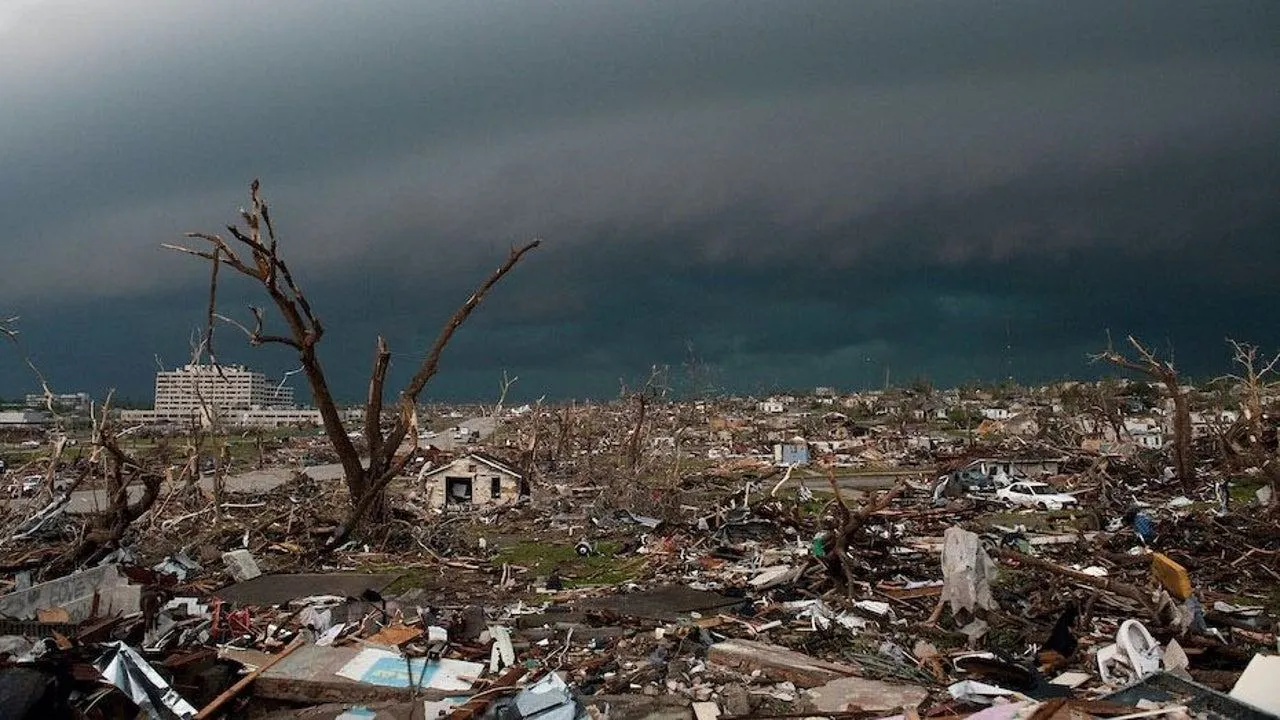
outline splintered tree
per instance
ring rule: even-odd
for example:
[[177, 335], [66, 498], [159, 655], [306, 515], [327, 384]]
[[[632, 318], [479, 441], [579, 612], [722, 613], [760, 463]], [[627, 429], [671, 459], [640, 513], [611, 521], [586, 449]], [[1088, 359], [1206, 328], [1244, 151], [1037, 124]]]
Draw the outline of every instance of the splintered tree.
[[655, 365], [651, 367], [649, 377], [640, 388], [630, 390], [623, 383], [621, 395], [624, 399], [636, 406], [636, 415], [630, 432], [626, 454], [628, 466], [634, 471], [639, 469], [644, 439], [644, 432], [647, 415], [650, 405], [659, 400], [665, 399], [668, 385], [665, 367], [661, 368]]
[[120, 546], [132, 524], [150, 509], [159, 495], [164, 476], [154, 465], [145, 464], [123, 450], [120, 443], [121, 434], [112, 423], [111, 396], [98, 408], [91, 408], [92, 428], [89, 456], [84, 468], [70, 485], [55, 492], [54, 478], [67, 442], [62, 419], [55, 410], [52, 391], [47, 380], [26, 352], [20, 340], [15, 318], [0, 319], [0, 336], [10, 341], [40, 384], [46, 410], [57, 420], [53, 449], [47, 460], [45, 496], [52, 500], [47, 506], [24, 519], [17, 532], [7, 539], [18, 540], [34, 536], [45, 524], [64, 511], [72, 492], [86, 479], [95, 476], [104, 478], [107, 508], [90, 514], [81, 528], [78, 538], [65, 552], [41, 566], [41, 574], [46, 577], [55, 577], [85, 564], [95, 563]]
[[1241, 368], [1239, 374], [1229, 374], [1222, 379], [1231, 380], [1239, 397], [1241, 415], [1235, 426], [1227, 434], [1227, 438], [1236, 450], [1257, 448], [1262, 445], [1264, 432], [1263, 417], [1264, 396], [1276, 385], [1276, 368], [1280, 361], [1280, 353], [1270, 358], [1259, 357], [1259, 348], [1255, 345], [1238, 342], [1228, 337], [1227, 341], [1234, 351], [1233, 362]]
[[408, 383], [401, 389], [396, 400], [395, 419], [385, 431], [382, 424], [385, 386], [392, 354], [384, 338], [377, 338], [364, 416], [364, 434], [369, 456], [366, 462], [347, 433], [317, 350], [326, 329], [282, 256], [267, 203], [261, 198], [259, 181], [251, 183], [249, 208], [240, 210], [245, 226], [226, 226], [235, 245], [216, 233], [190, 232], [186, 237], [207, 242], [209, 250], [169, 244], [164, 247], [200, 257], [211, 262], [210, 308], [214, 303], [219, 282], [217, 268], [225, 265], [258, 284], [275, 307], [286, 331], [272, 334], [265, 329], [266, 314], [262, 308], [250, 307], [254, 321], [251, 327], [211, 311], [213, 317], [242, 329], [252, 346], [280, 344], [296, 352], [329, 441], [341, 463], [351, 506], [344, 521], [327, 543], [330, 549], [344, 542], [367, 515], [385, 513], [385, 489], [392, 480], [402, 474], [413, 452], [398, 453], [403, 442], [417, 443], [417, 399], [438, 370], [442, 352], [456, 332], [494, 286], [527, 254], [539, 245], [538, 239], [511, 249], [505, 261], [490, 274], [446, 322]]
[[1235, 392], [1239, 397], [1240, 417], [1222, 436], [1224, 453], [1235, 463], [1259, 468], [1269, 480], [1275, 495], [1280, 496], [1280, 459], [1277, 455], [1277, 449], [1267, 442], [1266, 435], [1268, 430], [1264, 422], [1264, 399], [1277, 385], [1277, 367], [1280, 363], [1280, 353], [1268, 358], [1260, 355], [1258, 346], [1227, 339], [1234, 352], [1233, 362], [1239, 367], [1239, 373], [1228, 375], [1222, 378], [1233, 382]]
[[1163, 385], [1173, 403], [1173, 442], [1172, 455], [1175, 473], [1184, 490], [1190, 490], [1195, 480], [1195, 473], [1191, 442], [1192, 429], [1187, 394], [1180, 386], [1178, 374], [1171, 360], [1162, 360], [1132, 335], [1126, 338], [1137, 354], [1137, 360], [1115, 350], [1110, 340], [1105, 351], [1090, 356], [1093, 361], [1105, 361], [1117, 366], [1144, 374]]

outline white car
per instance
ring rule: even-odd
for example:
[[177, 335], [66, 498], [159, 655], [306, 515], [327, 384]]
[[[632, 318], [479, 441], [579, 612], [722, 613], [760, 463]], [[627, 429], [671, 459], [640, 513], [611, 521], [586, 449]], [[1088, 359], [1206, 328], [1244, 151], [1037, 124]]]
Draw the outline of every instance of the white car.
[[1026, 481], [1019, 481], [1011, 484], [996, 491], [995, 498], [1010, 506], [1018, 506], [1033, 507], [1045, 510], [1057, 510], [1067, 506], [1078, 505], [1078, 501], [1073, 495], [1056, 492], [1046, 483]]
[[15, 480], [9, 491], [12, 496], [17, 497], [24, 497], [34, 495], [40, 488], [45, 480], [44, 476], [32, 474], [24, 477], [19, 480]]

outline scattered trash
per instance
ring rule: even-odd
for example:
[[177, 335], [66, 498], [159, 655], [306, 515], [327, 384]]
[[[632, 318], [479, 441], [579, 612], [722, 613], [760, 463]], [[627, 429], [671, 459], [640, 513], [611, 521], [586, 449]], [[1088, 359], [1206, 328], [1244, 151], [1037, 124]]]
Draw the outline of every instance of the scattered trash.
[[1019, 697], [1019, 693], [996, 686], [973, 680], [964, 680], [948, 686], [947, 690], [953, 698], [979, 704], [990, 705], [999, 698], [1014, 698]]
[[1116, 635], [1116, 643], [1097, 650], [1097, 662], [1100, 676], [1105, 683], [1112, 684], [1120, 681], [1122, 677], [1126, 677], [1131, 681], [1139, 680], [1155, 673], [1160, 669], [1162, 654], [1160, 646], [1141, 622], [1130, 618], [1122, 623]]
[[1182, 566], [1162, 553], [1154, 552], [1152, 556], [1151, 573], [1170, 594], [1175, 599], [1183, 601], [1192, 596], [1192, 586], [1188, 573]]
[[508, 700], [494, 702], [484, 716], [487, 720], [524, 720], [535, 717], [539, 720], [583, 720], [586, 716], [586, 709], [562, 679], [552, 672], [536, 683], [526, 688]]
[[202, 566], [190, 558], [184, 548], [171, 556], [166, 557], [164, 561], [154, 566], [153, 569], [158, 572], [174, 576], [180, 582], [186, 581], [189, 576], [202, 570]]
[[[812, 446], [814, 463], [780, 469], [753, 459], [728, 410], [706, 434], [725, 449], [711, 464], [680, 457], [653, 487], [602, 470], [550, 480], [519, 503], [437, 509], [422, 488], [396, 489], [386, 528], [320, 553], [349, 507], [338, 481], [329, 486], [300, 474], [272, 490], [235, 493], [223, 500], [223, 522], [177, 498], [134, 527], [134, 535], [83, 565], [45, 572], [55, 555], [47, 546], [80, 531], [61, 514], [49, 512], [37, 533], [2, 545], [10, 570], [0, 575], [0, 676], [74, 708], [171, 717], [255, 716], [274, 703], [287, 703], [308, 718], [429, 717], [560, 720], [682, 716], [708, 720], [797, 715], [988, 718], [1138, 717], [1181, 709], [1266, 706], [1278, 629], [1271, 599], [1279, 541], [1255, 505], [1238, 502], [1223, 515], [1206, 500], [1224, 477], [1211, 468], [1196, 488], [1152, 478], [1153, 467], [1110, 454], [1057, 457], [1049, 474], [1017, 469], [1014, 459], [997, 463], [959, 455], [904, 479], [879, 477], [820, 458], [849, 455], [844, 446]], [[587, 471], [582, 426], [532, 410], [521, 421], [568, 429], [561, 473]], [[839, 425], [876, 462], [905, 463], [892, 449], [900, 429]], [[1001, 506], [995, 488], [1012, 485], [1079, 498], [1061, 509]], [[534, 427], [503, 428], [503, 441], [528, 442]], [[423, 466], [449, 468], [458, 456], [441, 453]], [[111, 684], [96, 662], [113, 656]], [[696, 445], [695, 435], [680, 436], [682, 453]]]

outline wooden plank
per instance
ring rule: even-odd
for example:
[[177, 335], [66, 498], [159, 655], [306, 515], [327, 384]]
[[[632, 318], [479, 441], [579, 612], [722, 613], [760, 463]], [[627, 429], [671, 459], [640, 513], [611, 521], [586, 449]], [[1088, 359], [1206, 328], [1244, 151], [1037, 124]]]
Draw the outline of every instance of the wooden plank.
[[216, 713], [221, 706], [232, 699], [251, 683], [263, 672], [290, 654], [303, 644], [303, 639], [299, 636], [279, 654], [263, 665], [252, 672], [246, 675], [203, 708], [194, 716], [194, 720], [204, 720]]
[[744, 673], [760, 670], [764, 677], [776, 682], [789, 681], [800, 687], [810, 688], [822, 685], [836, 679], [857, 674], [860, 670], [856, 666], [827, 662], [780, 646], [739, 639], [732, 639], [710, 646], [707, 658], [710, 663], [734, 669]]

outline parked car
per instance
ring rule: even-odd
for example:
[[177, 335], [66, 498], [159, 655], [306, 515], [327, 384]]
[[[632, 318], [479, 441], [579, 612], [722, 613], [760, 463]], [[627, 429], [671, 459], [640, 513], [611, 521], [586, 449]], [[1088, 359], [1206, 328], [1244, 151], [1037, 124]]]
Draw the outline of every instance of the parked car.
[[993, 477], [983, 473], [977, 468], [967, 468], [953, 472], [951, 482], [958, 483], [963, 490], [973, 492], [993, 491], [996, 487]]
[[1056, 492], [1046, 483], [1026, 481], [1013, 483], [996, 491], [995, 497], [1010, 507], [1020, 506], [1027, 507], [1033, 507], [1045, 510], [1057, 510], [1067, 506], [1078, 505], [1078, 500], [1070, 494]]
[[970, 466], [939, 477], [935, 486], [935, 499], [943, 495], [956, 497], [969, 493], [975, 493], [983, 495], [990, 494], [1014, 482], [1025, 479], [1019, 475], [1012, 478], [1002, 471], [983, 473], [980, 467]]
[[35, 474], [22, 477], [21, 479], [15, 480], [9, 489], [10, 494], [15, 497], [24, 497], [34, 495], [39, 489], [45, 480], [44, 476]]

